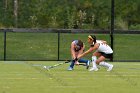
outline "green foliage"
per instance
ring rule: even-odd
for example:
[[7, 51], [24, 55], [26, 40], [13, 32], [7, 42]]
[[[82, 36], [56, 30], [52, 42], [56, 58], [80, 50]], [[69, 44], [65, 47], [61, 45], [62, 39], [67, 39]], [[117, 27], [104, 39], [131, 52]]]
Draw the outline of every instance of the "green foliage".
[[140, 28], [140, 24], [136, 24], [138, 25], [132, 25], [131, 24], [130, 29], [134, 30], [138, 30]]
[[128, 30], [128, 25], [127, 21], [126, 21], [121, 18], [117, 17], [115, 21], [115, 28], [126, 30]]
[[[111, 4], [111, 0], [18, 0], [18, 27], [21, 28], [66, 28], [70, 29], [73, 28], [92, 29], [109, 29], [110, 27]], [[140, 0], [115, 0], [115, 19], [117, 23], [115, 25], [116, 29], [130, 29], [134, 25], [139, 25], [140, 23], [140, 15], [139, 17], [140, 11], [139, 13], [140, 7]], [[1, 16], [0, 22], [1, 26], [6, 27], [14, 27], [15, 25], [15, 21], [14, 23], [15, 18], [14, 13], [14, 0], [3, 0], [0, 4], [0, 13], [1, 11], [0, 18]], [[140, 29], [139, 26], [134, 29]]]
[[[120, 20], [121, 25], [123, 25], [122, 29], [132, 29], [130, 27], [134, 25], [139, 25], [140, 23], [140, 15], [139, 17], [140, 11], [139, 12], [140, 6], [140, 1], [138, 0], [116, 0], [115, 9], [116, 17], [116, 21], [119, 21]], [[116, 24], [116, 26], [120, 27], [119, 26], [119, 25]], [[140, 28], [137, 28], [138, 31]]]

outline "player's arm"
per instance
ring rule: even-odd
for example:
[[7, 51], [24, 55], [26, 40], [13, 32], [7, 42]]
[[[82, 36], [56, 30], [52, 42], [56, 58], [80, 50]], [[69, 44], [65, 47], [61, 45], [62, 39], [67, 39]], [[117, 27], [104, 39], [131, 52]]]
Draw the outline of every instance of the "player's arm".
[[102, 43], [107, 44], [107, 41], [103, 40], [100, 40]]
[[95, 50], [99, 47], [99, 44], [96, 43], [93, 47], [91, 47], [86, 51], [80, 55], [78, 55], [77, 59], [78, 59], [90, 53]]
[[84, 52], [85, 46], [84, 44], [83, 47], [79, 50], [79, 54], [82, 54]]
[[70, 48], [71, 52], [71, 55], [74, 60], [76, 57], [74, 47], [74, 43], [72, 41], [71, 46], [71, 50]]

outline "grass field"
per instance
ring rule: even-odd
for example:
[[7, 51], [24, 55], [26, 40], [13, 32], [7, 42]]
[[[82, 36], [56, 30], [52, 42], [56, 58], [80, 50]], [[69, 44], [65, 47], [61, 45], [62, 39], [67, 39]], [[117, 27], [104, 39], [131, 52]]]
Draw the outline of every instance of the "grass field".
[[0, 64], [0, 93], [139, 93], [140, 89], [140, 63], [138, 62], [113, 62], [114, 66], [114, 67], [113, 71], [109, 72], [107, 72], [105, 68], [101, 67], [99, 71], [97, 72], [90, 72], [85, 69], [85, 66], [75, 66], [75, 69], [72, 71], [67, 71], [67, 66], [68, 68], [69, 64], [65, 64], [58, 67], [54, 68], [49, 71], [42, 69], [42, 65], [47, 65], [47, 66], [55, 64], [59, 62], [50, 61], [52, 62], [47, 61], [47, 62], [43, 61], [39, 62], [40, 61], [1, 61]]

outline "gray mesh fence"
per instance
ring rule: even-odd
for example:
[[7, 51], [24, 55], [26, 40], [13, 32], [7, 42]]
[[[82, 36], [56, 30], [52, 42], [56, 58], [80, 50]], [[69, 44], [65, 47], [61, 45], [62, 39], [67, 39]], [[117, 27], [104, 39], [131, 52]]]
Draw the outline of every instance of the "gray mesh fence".
[[[104, 40], [106, 40], [111, 47], [111, 43], [110, 32], [106, 30], [84, 30], [80, 29], [78, 30], [58, 29], [47, 30], [43, 29], [1, 29], [0, 35], [1, 39], [0, 47], [1, 51], [0, 52], [0, 60], [70, 60], [71, 58], [70, 49], [70, 45], [73, 40], [77, 39], [81, 39], [85, 44], [86, 48], [85, 50], [86, 50], [90, 47], [89, 46], [87, 42], [87, 37], [89, 34], [93, 34], [97, 36], [97, 39]], [[140, 61], [140, 56], [139, 58], [140, 50], [139, 51], [140, 44], [139, 40], [140, 36], [140, 31], [123, 31], [115, 30], [113, 37], [114, 37], [114, 44], [113, 42], [114, 50], [114, 56], [113, 61]], [[4, 48], [4, 32], [6, 32], [6, 45]], [[83, 58], [91, 59], [92, 54], [90, 54], [86, 56]]]

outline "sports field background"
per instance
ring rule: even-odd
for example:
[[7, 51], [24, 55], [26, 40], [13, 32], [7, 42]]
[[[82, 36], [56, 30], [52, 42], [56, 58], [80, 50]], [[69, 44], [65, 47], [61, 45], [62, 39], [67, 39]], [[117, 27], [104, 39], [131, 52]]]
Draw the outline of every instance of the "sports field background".
[[65, 64], [58, 67], [54, 68], [49, 71], [43, 69], [42, 66], [45, 65], [49, 66], [58, 63], [57, 61], [1, 61], [0, 64], [0, 93], [139, 93], [140, 87], [140, 63], [138, 62], [113, 62], [114, 67], [113, 71], [109, 72], [106, 71], [106, 68], [102, 67], [100, 67], [99, 71], [95, 72], [90, 72], [86, 70], [84, 66], [75, 66], [75, 69], [72, 71], [67, 71], [67, 66], [68, 68], [69, 64]]
[[[131, 32], [138, 33], [140, 29], [140, 18], [139, 14], [140, 6], [140, 0], [1, 0], [0, 5], [0, 44], [0, 93], [140, 93], [140, 34], [131, 34]], [[93, 35], [96, 35], [98, 39], [106, 40], [110, 46], [110, 34], [112, 34], [114, 39], [114, 62], [106, 61], [114, 65], [112, 72], [107, 72], [105, 67], [100, 67], [99, 71], [95, 72], [89, 72], [85, 66], [75, 66], [73, 71], [68, 71], [67, 69], [71, 63], [64, 64], [55, 68], [48, 70], [43, 69], [43, 65], [50, 66], [60, 63], [65, 61], [53, 61], [58, 59], [58, 48], [60, 49], [59, 54], [59, 60], [71, 60], [70, 47], [72, 40], [76, 39], [80, 39], [84, 42], [86, 46], [86, 51], [89, 47], [87, 40], [88, 33], [61, 33], [60, 29], [65, 29], [69, 30], [73, 29], [78, 31], [78, 29], [82, 30], [87, 29], [92, 30], [109, 30], [113, 31], [107, 34], [103, 31], [102, 35], [93, 33]], [[58, 47], [58, 33], [51, 33], [52, 29], [59, 29], [60, 41], [60, 47]], [[4, 56], [4, 32], [2, 31], [6, 31], [6, 56]], [[91, 59], [92, 53], [83, 58]], [[30, 32], [29, 29], [35, 29], [39, 30], [36, 32]], [[116, 31], [121, 31], [122, 29], [123, 34], [116, 34], [115, 30]], [[42, 31], [42, 29], [48, 29], [50, 33]], [[6, 57], [6, 61], [3, 61], [4, 57]], [[25, 31], [21, 30], [25, 28]], [[125, 32], [130, 34], [125, 34]], [[18, 31], [12, 30], [14, 29]]]
[[[8, 32], [7, 35], [6, 42], [7, 46], [6, 47], [6, 60], [57, 60], [58, 58], [58, 34], [56, 33], [18, 33]], [[140, 55], [140, 48], [139, 50], [140, 44], [139, 40], [140, 36], [139, 34], [115, 34], [114, 37], [114, 60], [122, 60], [129, 61], [140, 60], [139, 53]], [[68, 33], [60, 33], [60, 44], [59, 59], [62, 60], [67, 60], [71, 58], [70, 51], [70, 45], [73, 39], [80, 39], [84, 42], [86, 46], [86, 51], [89, 47], [89, 46], [87, 42], [87, 36], [90, 34], [80, 33], [82, 34], [76, 33], [78, 34]], [[4, 36], [2, 32], [0, 32], [1, 39], [0, 40], [0, 60], [3, 60], [4, 52], [3, 54], [4, 49], [3, 46], [4, 39], [3, 41]], [[94, 34], [98, 37], [96, 38], [99, 39], [106, 40], [110, 45], [110, 35], [108, 34]], [[89, 55], [84, 58], [86, 58], [90, 59], [91, 58], [91, 54], [89, 54]]]

